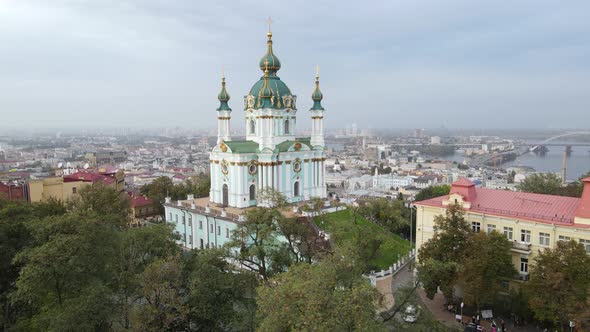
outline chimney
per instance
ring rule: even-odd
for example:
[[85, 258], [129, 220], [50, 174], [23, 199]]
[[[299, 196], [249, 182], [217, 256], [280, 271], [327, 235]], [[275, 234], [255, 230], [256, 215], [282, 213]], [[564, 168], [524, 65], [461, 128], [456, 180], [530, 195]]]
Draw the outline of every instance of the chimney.
[[165, 203], [170, 204], [171, 202], [171, 197], [165, 197]]
[[583, 192], [578, 206], [576, 210], [575, 215], [574, 224], [583, 224], [590, 225], [590, 177], [582, 179], [583, 185]]

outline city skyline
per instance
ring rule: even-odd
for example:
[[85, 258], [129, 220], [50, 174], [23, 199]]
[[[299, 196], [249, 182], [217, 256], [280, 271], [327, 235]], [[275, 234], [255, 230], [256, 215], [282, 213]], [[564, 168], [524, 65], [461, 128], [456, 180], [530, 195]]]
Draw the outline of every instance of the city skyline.
[[361, 128], [579, 128], [590, 103], [587, 99], [590, 67], [584, 60], [590, 51], [585, 17], [590, 5], [579, 1], [564, 5], [527, 1], [501, 8], [494, 2], [453, 1], [442, 4], [431, 0], [420, 5], [382, 2], [367, 5], [295, 3], [288, 12], [278, 4], [264, 1], [246, 5], [213, 3], [205, 7], [186, 1], [171, 4], [154, 1], [85, 1], [82, 5], [60, 0], [47, 5], [40, 1], [9, 1], [0, 4], [0, 18], [5, 28], [0, 34], [0, 62], [4, 68], [0, 77], [2, 121], [1, 127], [28, 128], [173, 127], [214, 128], [222, 65], [225, 69], [232, 110], [232, 128], [243, 128], [242, 98], [261, 75], [257, 64], [265, 49], [266, 17], [272, 14], [275, 51], [283, 65], [280, 75], [298, 97], [299, 111], [304, 113], [298, 127], [309, 128], [311, 121], [305, 118], [311, 102], [316, 63], [321, 68], [320, 77], [326, 110], [326, 128], [341, 128], [354, 122]]

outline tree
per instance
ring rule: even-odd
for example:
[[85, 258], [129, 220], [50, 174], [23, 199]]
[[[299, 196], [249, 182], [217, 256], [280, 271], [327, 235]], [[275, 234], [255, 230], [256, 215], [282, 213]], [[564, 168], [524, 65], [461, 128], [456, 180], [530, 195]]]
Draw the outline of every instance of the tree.
[[168, 177], [163, 176], [156, 179], [151, 183], [146, 185], [141, 188], [141, 193], [160, 205], [158, 205], [160, 213], [164, 212], [163, 204], [166, 197], [171, 197], [172, 200], [186, 199], [190, 193], [196, 197], [203, 197], [209, 194], [210, 186], [210, 178], [205, 175], [197, 175], [199, 176], [188, 178], [183, 182], [175, 185], [172, 180]]
[[573, 241], [559, 241], [556, 248], [543, 250], [536, 258], [530, 272], [530, 279], [526, 284], [526, 290], [529, 300], [529, 304], [536, 319], [562, 327], [570, 321], [587, 322], [590, 317], [590, 295], [590, 257], [586, 252], [583, 245]]
[[432, 198], [448, 195], [450, 191], [450, 186], [448, 185], [439, 185], [435, 186], [431, 186], [423, 189], [415, 196], [415, 200], [418, 201], [426, 200]]
[[186, 280], [188, 313], [188, 318], [192, 327], [197, 330], [213, 330], [252, 331], [255, 327], [255, 314], [256, 310], [255, 295], [255, 289], [258, 284], [258, 279], [254, 273], [239, 270], [227, 262], [227, 253], [217, 249], [192, 251], [183, 262], [183, 275]]
[[232, 233], [232, 237], [230, 242], [225, 245], [230, 248], [234, 259], [241, 263], [247, 269], [256, 272], [264, 279], [266, 279], [273, 274], [284, 270], [291, 262], [291, 258], [288, 247], [278, 239], [281, 235], [278, 225], [283, 217], [280, 211], [274, 208], [265, 208], [257, 207], [247, 211], [245, 215], [245, 221], [238, 224], [237, 228]]
[[171, 225], [159, 224], [148, 227], [130, 228], [118, 234], [118, 239], [120, 243], [119, 249], [114, 257], [115, 261], [112, 267], [114, 271], [114, 280], [113, 287], [116, 294], [115, 298], [119, 316], [119, 324], [124, 328], [130, 328], [131, 324], [131, 313], [136, 301], [139, 296], [140, 284], [139, 277], [148, 265], [159, 259], [164, 259], [176, 255], [180, 250], [175, 241]]
[[0, 309], [2, 313], [0, 321], [0, 330], [14, 323], [18, 309], [9, 300], [9, 294], [15, 290], [15, 282], [20, 272], [20, 265], [13, 262], [14, 258], [18, 253], [31, 244], [32, 238], [30, 231], [26, 226], [26, 221], [18, 220], [22, 217], [15, 215], [15, 211], [25, 212], [25, 216], [33, 214], [23, 203], [0, 201], [0, 302]]
[[312, 263], [313, 259], [318, 257], [328, 251], [327, 244], [325, 244], [325, 240], [320, 237], [319, 233], [312, 225], [312, 219], [310, 218], [300, 217], [302, 218], [282, 218], [277, 221], [281, 232], [284, 236], [287, 242], [289, 250], [296, 263], [304, 261]]
[[23, 317], [22, 324], [26, 324], [27, 329], [37, 330], [41, 329], [54, 331], [69, 330], [76, 326], [85, 329], [105, 330], [110, 325], [110, 321], [105, 319], [112, 316], [113, 298], [109, 286], [113, 278], [111, 268], [117, 248], [117, 228], [106, 222], [102, 222], [102, 217], [89, 213], [49, 217], [33, 223], [32, 228], [35, 245], [25, 249], [16, 255], [15, 262], [23, 266], [15, 286], [14, 302], [29, 304], [29, 316]]
[[392, 232], [397, 234], [402, 233], [409, 229], [409, 218], [406, 218], [404, 209], [406, 209], [404, 200], [389, 200], [385, 198], [378, 198], [359, 202], [359, 213], [369, 220], [379, 225], [384, 227]]
[[459, 283], [462, 287], [465, 302], [474, 305], [479, 309], [482, 304], [492, 304], [497, 294], [502, 288], [502, 282], [510, 279], [517, 273], [512, 263], [511, 244], [504, 235], [497, 232], [491, 232], [490, 234], [484, 233], [476, 233], [471, 237], [462, 262], [459, 274]]
[[452, 299], [453, 295], [453, 286], [455, 285], [458, 275], [458, 268], [462, 263], [467, 248], [468, 248], [471, 231], [464, 219], [464, 213], [462, 209], [459, 205], [449, 205], [446, 210], [445, 216], [440, 215], [434, 218], [434, 227], [435, 233], [432, 239], [422, 245], [418, 253], [419, 260], [418, 269], [419, 280], [424, 284], [427, 291], [427, 295], [434, 297], [436, 290], [440, 287], [447, 299]]
[[562, 179], [555, 174], [551, 173], [540, 173], [527, 176], [517, 187], [520, 191], [532, 193], [554, 195], [559, 192], [562, 187]]
[[141, 296], [144, 301], [143, 303], [135, 307], [134, 316], [134, 329], [144, 331], [161, 331], [184, 330], [188, 328], [187, 317], [189, 309], [183, 298], [182, 279], [182, 270], [179, 256], [176, 256], [169, 259], [159, 259], [150, 264], [140, 276]]
[[90, 218], [97, 218], [101, 221], [122, 228], [127, 227], [129, 221], [130, 211], [129, 199], [127, 195], [121, 195], [117, 190], [105, 186], [101, 183], [96, 183], [90, 186], [86, 186], [79, 190], [79, 195], [70, 202], [72, 209], [82, 217], [89, 216]]
[[260, 321], [259, 331], [285, 331], [289, 330], [306, 331], [341, 331], [364, 330], [374, 331], [385, 330], [384, 326], [375, 320], [376, 305], [380, 304], [380, 295], [368, 282], [358, 275], [352, 278], [346, 271], [346, 263], [333, 258], [322, 261], [317, 264], [302, 263], [294, 265], [286, 272], [272, 278], [257, 289], [257, 297], [258, 308], [257, 315]]
[[159, 203], [158, 207], [162, 215], [164, 213], [164, 209], [162, 204], [165, 202], [165, 197], [170, 197], [175, 192], [174, 187], [172, 180], [168, 177], [163, 176], [156, 179], [149, 184], [146, 185], [141, 188], [141, 193], [155, 202]]

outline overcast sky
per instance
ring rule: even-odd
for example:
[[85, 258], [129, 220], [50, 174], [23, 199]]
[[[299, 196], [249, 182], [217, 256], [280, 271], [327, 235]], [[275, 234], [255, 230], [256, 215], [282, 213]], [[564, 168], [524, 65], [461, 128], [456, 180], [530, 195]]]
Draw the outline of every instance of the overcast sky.
[[272, 16], [275, 53], [283, 63], [279, 75], [298, 97], [299, 126], [309, 126], [308, 113], [316, 63], [320, 66], [321, 88], [324, 94], [326, 127], [342, 127], [354, 122], [360, 127], [385, 128], [421, 127], [476, 128], [529, 127], [554, 128], [589, 128], [590, 115], [590, 1], [518, 1], [478, 0], [294, 1], [96, 0], [0, 0], [0, 127], [147, 127], [176, 126], [201, 128], [215, 126], [221, 70], [224, 65], [233, 109], [232, 126], [242, 126], [243, 97], [262, 74], [257, 63], [265, 51], [267, 16]]

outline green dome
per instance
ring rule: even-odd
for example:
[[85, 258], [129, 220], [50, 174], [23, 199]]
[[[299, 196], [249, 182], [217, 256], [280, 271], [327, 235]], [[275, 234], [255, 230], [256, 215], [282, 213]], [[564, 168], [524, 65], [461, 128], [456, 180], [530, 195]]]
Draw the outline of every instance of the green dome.
[[218, 95], [218, 100], [220, 101], [220, 105], [217, 110], [220, 111], [227, 110], [231, 111], [231, 109], [228, 104], [228, 102], [230, 99], [230, 97], [226, 89], [225, 85], [225, 77], [222, 77], [222, 87], [220, 92]]
[[[253, 86], [248, 94], [254, 98], [254, 103], [252, 108], [273, 108], [278, 109], [287, 108], [284, 102], [290, 103], [289, 108], [295, 109], [294, 99], [290, 90], [285, 83], [276, 76], [270, 76], [266, 78], [262, 76]], [[286, 101], [286, 99], [291, 99], [291, 101]], [[290, 98], [285, 99], [288, 95]], [[266, 80], [268, 84], [264, 84]]]
[[272, 45], [272, 33], [268, 31], [267, 51], [265, 55], [260, 59], [259, 64], [260, 69], [264, 72], [268, 67], [269, 75], [273, 77], [281, 67], [280, 60], [274, 55]]
[[315, 88], [311, 96], [314, 103], [311, 109], [312, 110], [324, 110], [324, 109], [321, 104], [321, 100], [323, 99], [323, 95], [319, 87], [319, 76], [316, 76], [315, 84]]
[[246, 102], [245, 109], [252, 108], [258, 109], [263, 108], [270, 108], [279, 109], [288, 108], [295, 109], [295, 99], [290, 90], [284, 82], [275, 74], [280, 68], [280, 62], [277, 57], [273, 54], [272, 45], [272, 35], [269, 31], [268, 36], [268, 45], [266, 54], [262, 58], [259, 63], [260, 67], [264, 74], [259, 81], [254, 84], [246, 98]]

